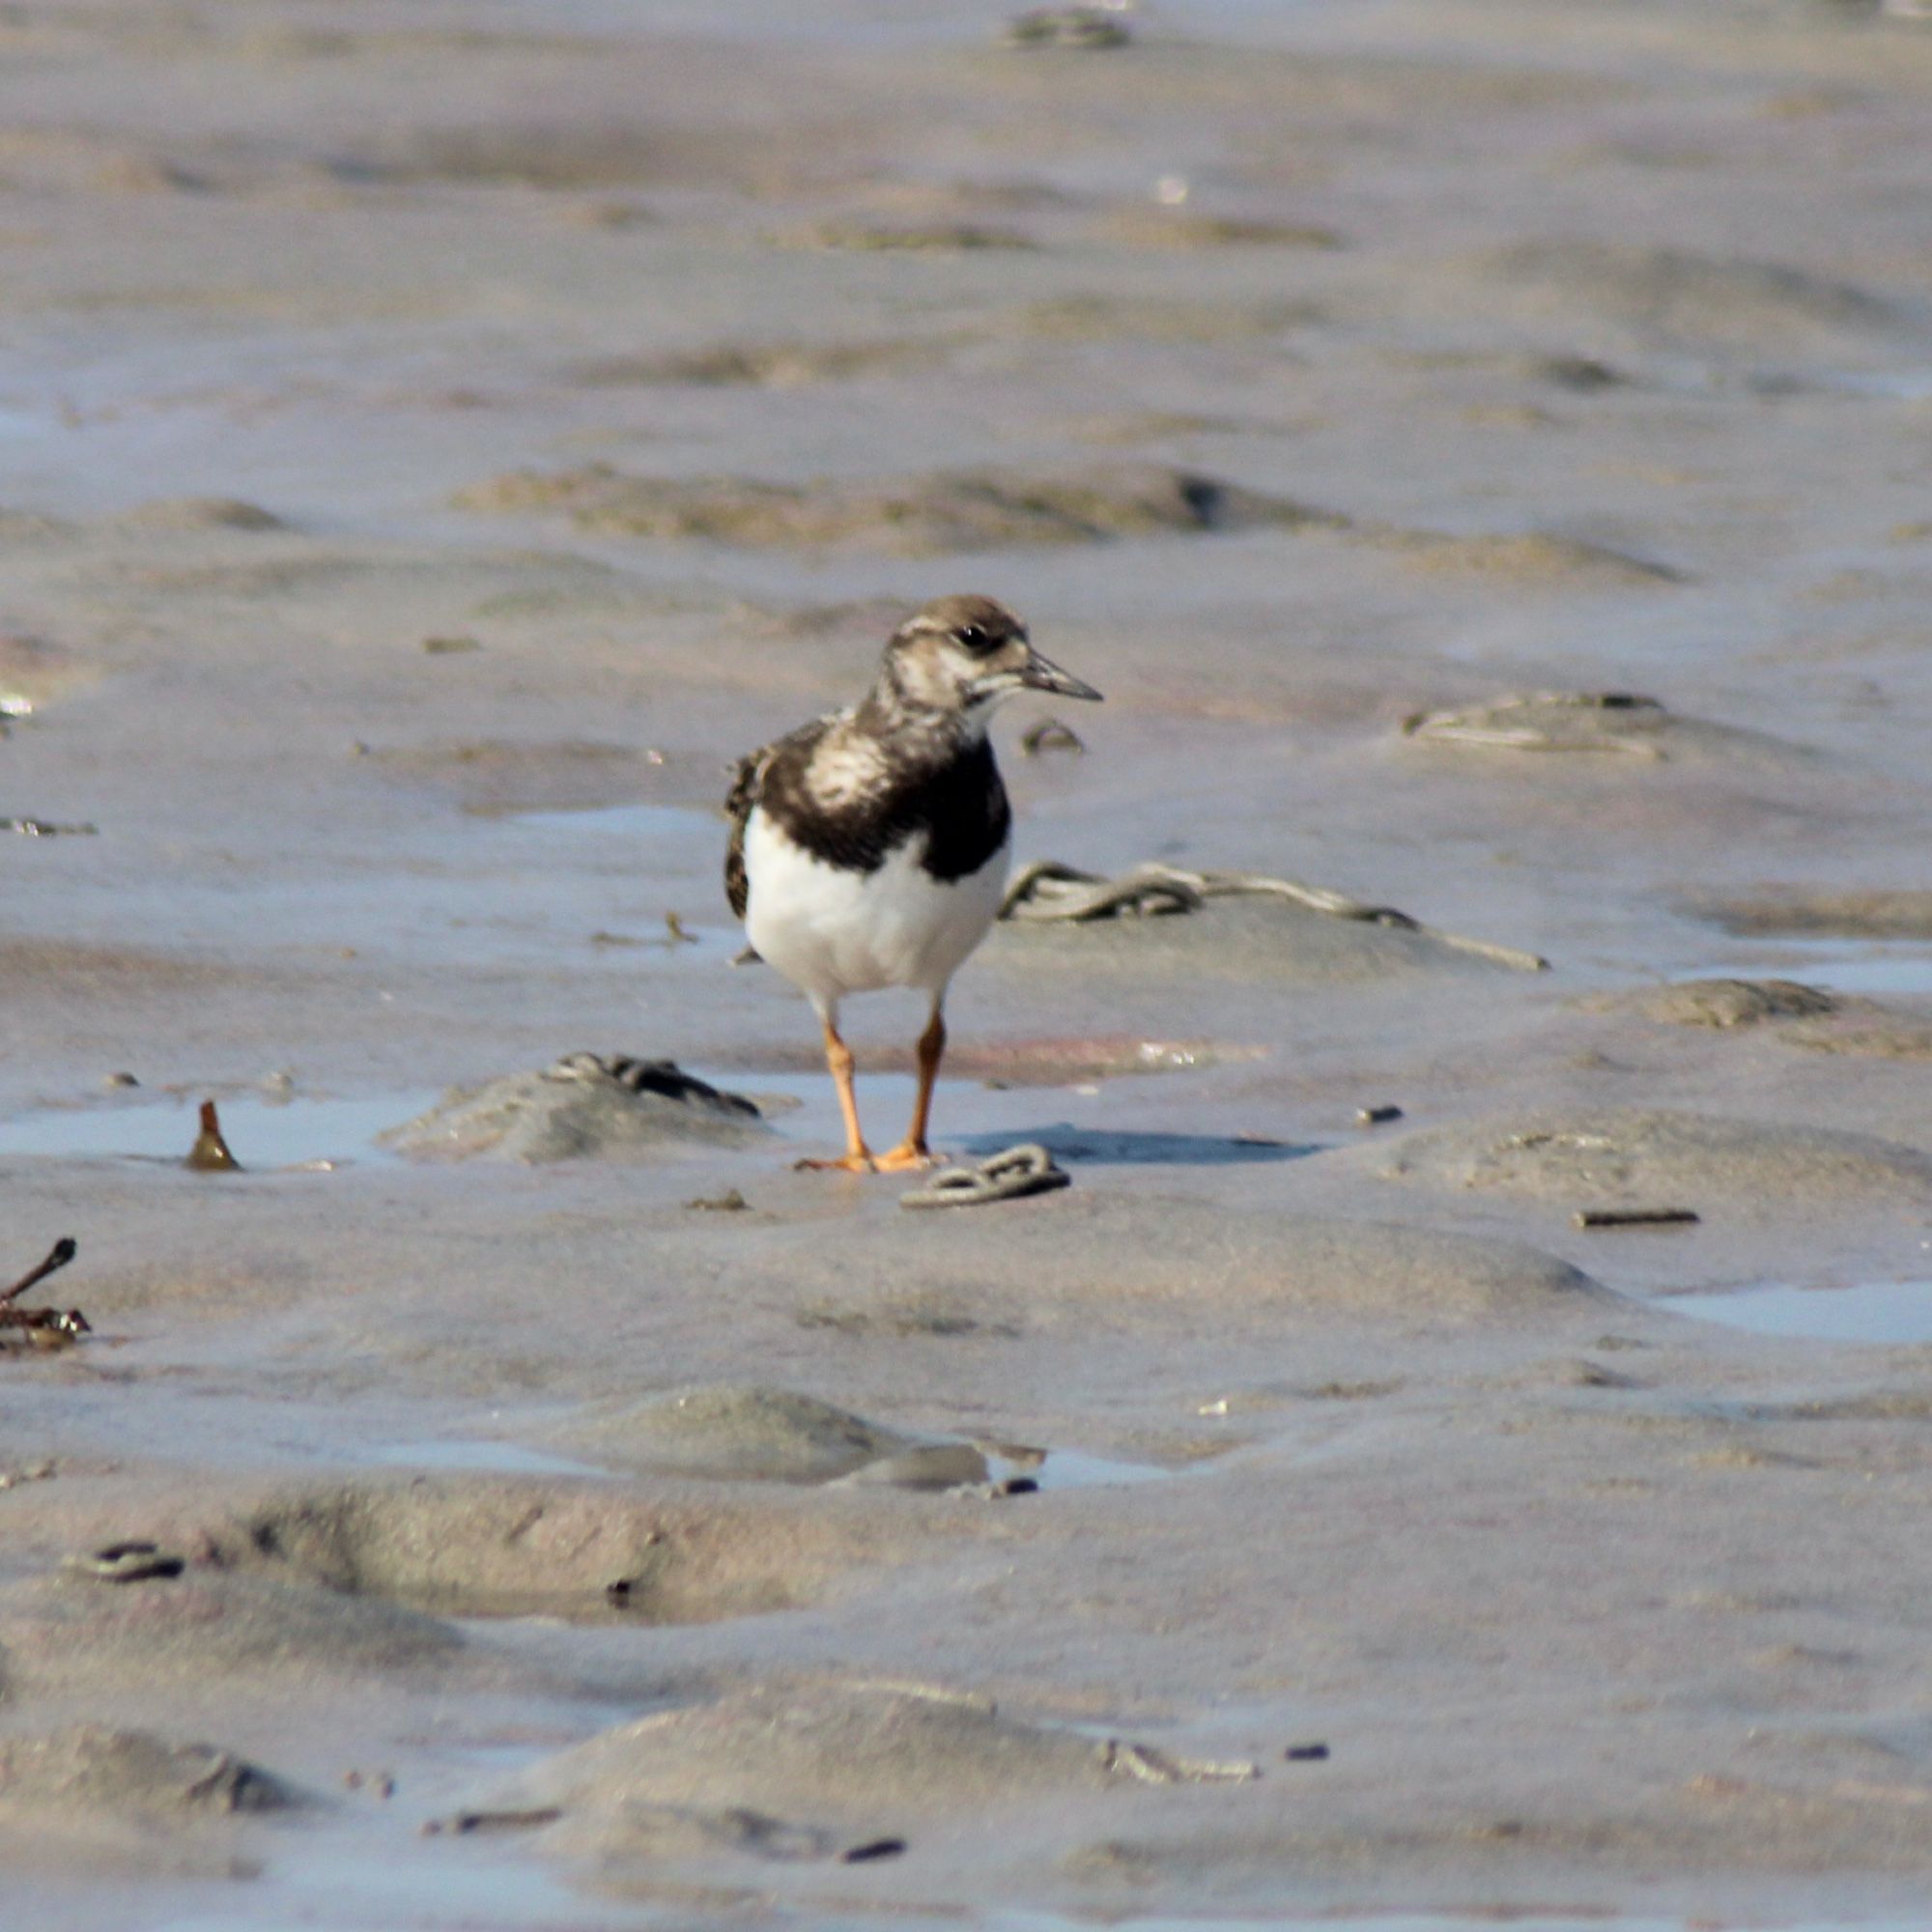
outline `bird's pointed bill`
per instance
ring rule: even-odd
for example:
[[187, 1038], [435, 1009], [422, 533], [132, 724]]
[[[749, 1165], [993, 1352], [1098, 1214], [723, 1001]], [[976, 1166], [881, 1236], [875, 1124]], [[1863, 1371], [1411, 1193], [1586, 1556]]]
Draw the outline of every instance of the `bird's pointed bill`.
[[1026, 662], [1015, 668], [1005, 668], [979, 680], [971, 692], [974, 701], [1007, 696], [1028, 690], [1082, 700], [1100, 701], [1103, 694], [1046, 659], [1029, 645]]
[[1028, 662], [1019, 674], [1021, 683], [1028, 688], [1070, 698], [1096, 701], [1102, 700], [1102, 694], [1090, 685], [1061, 668], [1036, 651], [1031, 651]]

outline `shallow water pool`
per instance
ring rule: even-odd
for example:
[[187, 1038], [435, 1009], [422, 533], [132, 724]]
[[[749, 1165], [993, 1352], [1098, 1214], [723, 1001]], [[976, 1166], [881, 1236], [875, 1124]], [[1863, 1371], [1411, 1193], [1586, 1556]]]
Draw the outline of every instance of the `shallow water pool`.
[[[374, 1136], [425, 1111], [439, 1096], [432, 1089], [352, 1098], [275, 1097], [264, 1094], [238, 1095], [217, 1100], [223, 1137], [242, 1170], [397, 1161], [401, 1156], [374, 1145]], [[199, 1099], [173, 1094], [111, 1104], [36, 1109], [0, 1122], [0, 1156], [124, 1159], [180, 1165], [197, 1139]]]
[[1674, 1312], [1757, 1334], [1897, 1346], [1932, 1342], [1932, 1281], [1909, 1281], [1829, 1288], [1772, 1284], [1727, 1291], [1671, 1296], [1664, 1305]]
[[1842, 994], [1874, 995], [1932, 994], [1932, 946], [1923, 942], [1782, 938], [1764, 942], [1758, 957], [1701, 966], [1682, 978], [1765, 979], [1774, 977], [1799, 980]]

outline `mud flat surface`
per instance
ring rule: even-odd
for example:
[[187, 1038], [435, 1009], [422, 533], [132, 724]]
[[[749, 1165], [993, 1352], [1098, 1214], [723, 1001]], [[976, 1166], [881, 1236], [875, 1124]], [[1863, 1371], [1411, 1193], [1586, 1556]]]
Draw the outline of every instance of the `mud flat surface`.
[[[1924, 758], [1932, 659], [1932, 23], [1831, 0], [1162, 5], [1117, 46], [1000, 44], [1001, 12], [835, 0], [792, 10], [501, 0], [28, 0], [0, 12], [0, 1287], [70, 1236], [80, 1251], [0, 1329], [0, 1842], [11, 1926], [535, 1932], [541, 1927], [1919, 1923], [1932, 1877], [1932, 805]], [[1347, 903], [1254, 892], [1001, 929], [957, 983], [937, 1139], [961, 1156], [1040, 1142], [1072, 1185], [1006, 1205], [906, 1214], [899, 1182], [792, 1172], [838, 1136], [808, 1012], [767, 969], [733, 966], [716, 808], [730, 759], [863, 683], [896, 612], [955, 589], [998, 594], [1109, 701], [1030, 757], [1002, 724], [1023, 861], [1300, 881]], [[852, 1012], [868, 1123], [897, 1134], [918, 1015], [880, 1000]], [[239, 1172], [182, 1166], [212, 1097]]]

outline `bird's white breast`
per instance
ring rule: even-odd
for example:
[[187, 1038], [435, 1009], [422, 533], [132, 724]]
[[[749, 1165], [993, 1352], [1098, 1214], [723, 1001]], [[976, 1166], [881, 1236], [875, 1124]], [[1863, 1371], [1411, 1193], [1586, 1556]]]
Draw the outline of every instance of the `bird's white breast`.
[[756, 808], [745, 827], [745, 857], [749, 885], [747, 935], [761, 955], [815, 1001], [835, 1001], [847, 993], [902, 985], [937, 994], [983, 937], [998, 914], [1010, 850], [1004, 844], [979, 871], [952, 882], [936, 881], [919, 863], [923, 839], [917, 837], [890, 853], [875, 871], [865, 873], [826, 864], [797, 844]]

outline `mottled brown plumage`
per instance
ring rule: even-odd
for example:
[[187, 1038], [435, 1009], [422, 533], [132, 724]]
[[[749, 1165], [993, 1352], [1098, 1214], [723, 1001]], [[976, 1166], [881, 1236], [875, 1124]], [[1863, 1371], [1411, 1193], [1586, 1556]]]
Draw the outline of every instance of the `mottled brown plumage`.
[[883, 759], [879, 784], [864, 795], [828, 800], [814, 779], [814, 757], [839, 722], [821, 718], [741, 763], [725, 807], [734, 821], [725, 863], [726, 890], [734, 914], [743, 919], [750, 899], [744, 858], [744, 831], [753, 806], [759, 806], [795, 843], [825, 863], [864, 873], [875, 872], [891, 852], [923, 835], [922, 866], [934, 879], [951, 881], [979, 871], [1006, 842], [1010, 827], [1010, 807], [989, 746], [983, 739], [958, 746], [940, 733], [903, 743]]

